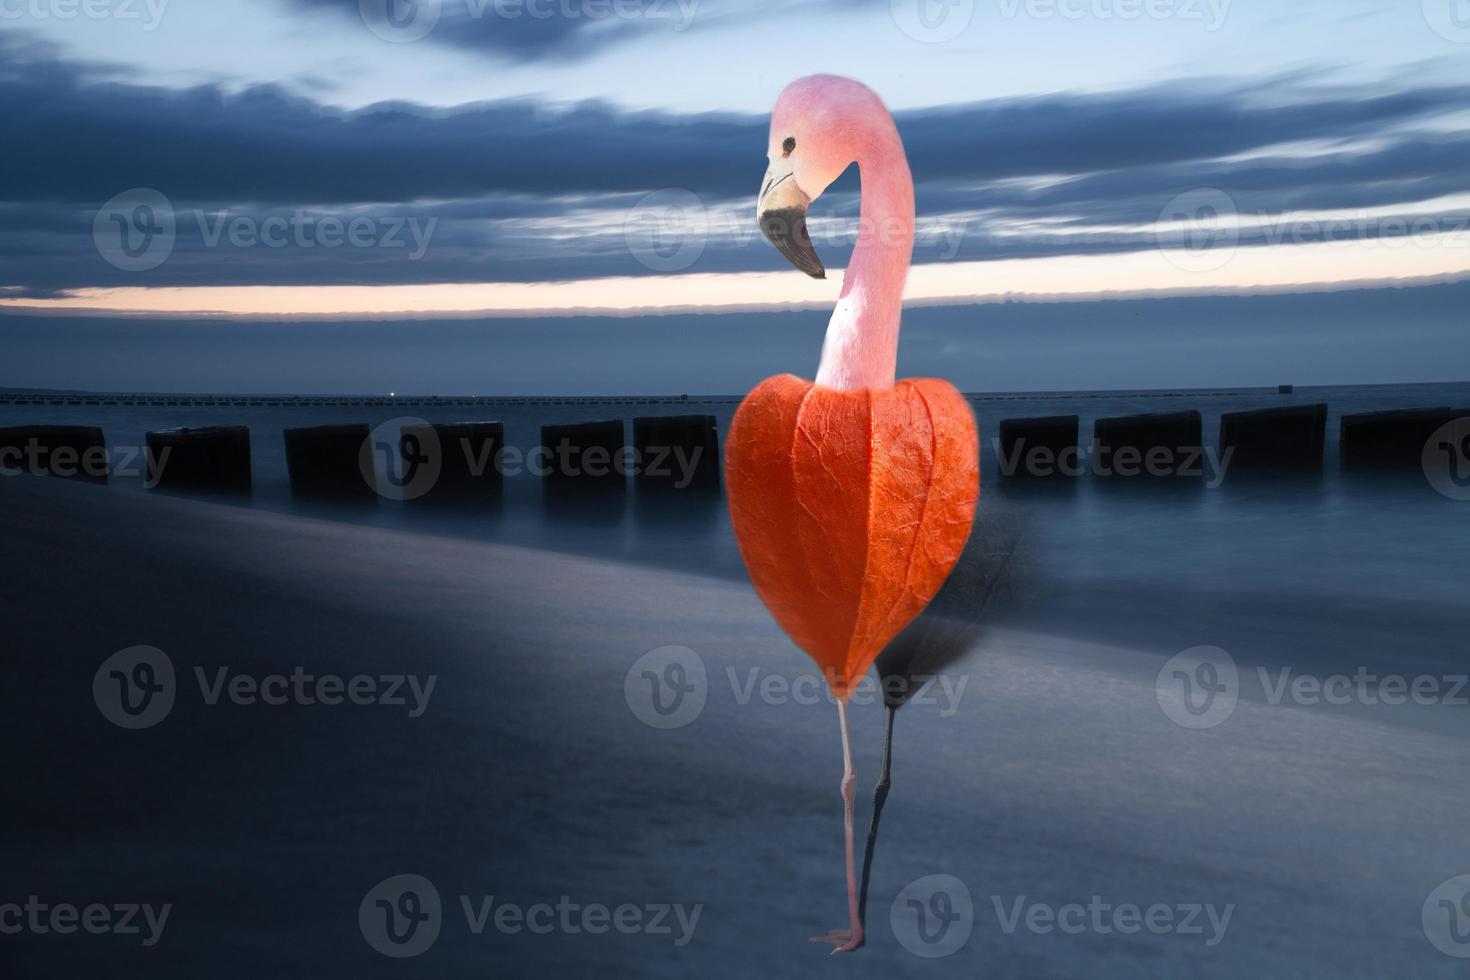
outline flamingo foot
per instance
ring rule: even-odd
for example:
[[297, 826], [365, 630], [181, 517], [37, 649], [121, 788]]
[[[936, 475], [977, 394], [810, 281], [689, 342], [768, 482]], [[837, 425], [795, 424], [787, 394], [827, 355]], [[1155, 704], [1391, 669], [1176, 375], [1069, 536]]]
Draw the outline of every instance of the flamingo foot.
[[862, 946], [865, 940], [863, 930], [859, 928], [836, 929], [823, 936], [811, 937], [810, 943], [829, 943], [835, 946], [831, 953], [835, 954], [854, 951]]

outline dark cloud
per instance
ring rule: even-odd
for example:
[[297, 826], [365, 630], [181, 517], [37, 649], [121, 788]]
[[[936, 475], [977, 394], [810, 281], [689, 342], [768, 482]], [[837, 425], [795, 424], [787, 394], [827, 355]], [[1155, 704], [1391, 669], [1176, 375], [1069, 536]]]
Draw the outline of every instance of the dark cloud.
[[213, 86], [176, 90], [87, 81], [58, 72], [33, 75], [18, 65], [0, 71], [0, 119], [10, 151], [0, 157], [0, 196], [9, 201], [103, 201], [127, 186], [156, 186], [175, 199], [218, 202], [349, 203], [468, 197], [510, 191], [548, 195], [625, 191], [676, 184], [730, 189], [757, 181], [764, 156], [763, 130], [755, 117], [626, 114], [592, 102], [555, 110], [529, 101], [489, 102], [446, 111], [388, 102], [356, 111], [337, 110], [266, 86], [231, 95]]
[[[207, 86], [179, 90], [124, 84], [103, 67], [64, 63], [47, 51], [0, 37], [0, 125], [8, 151], [0, 155], [0, 284], [39, 292], [86, 285], [536, 280], [646, 273], [626, 246], [623, 221], [646, 192], [687, 187], [711, 209], [711, 236], [695, 271], [776, 268], [780, 260], [755, 236], [747, 211], [764, 162], [766, 119], [758, 115], [625, 112], [597, 102], [554, 108], [529, 101], [490, 102], [445, 109], [387, 103], [349, 112], [266, 86], [235, 93]], [[1470, 106], [1470, 88], [1390, 86], [1376, 92], [1333, 91], [1294, 95], [1277, 87], [1237, 88], [1176, 85], [1139, 91], [1005, 100], [904, 112], [898, 118], [916, 176], [920, 215], [948, 221], [953, 241], [920, 241], [919, 261], [1115, 250], [1149, 245], [1147, 237], [1107, 228], [1153, 222], [1171, 197], [1198, 187], [1221, 188], [1245, 213], [1380, 207], [1463, 191], [1470, 137], [1418, 127], [1425, 120]], [[178, 241], [167, 264], [144, 273], [123, 272], [102, 261], [92, 243], [93, 220], [104, 201], [135, 187], [156, 188], [178, 214]], [[435, 224], [426, 252], [411, 259], [412, 248], [322, 248], [293, 239], [271, 248], [208, 240], [221, 218], [260, 223], [301, 212], [308, 222], [369, 216], [383, 235], [395, 218]], [[850, 173], [818, 204], [818, 216], [855, 216], [857, 179]], [[1268, 148], [1303, 139], [1336, 146], [1308, 159]], [[845, 260], [846, 241], [819, 243], [834, 266]], [[1044, 231], [1015, 235], [1016, 222], [1046, 222]]]
[[786, 17], [825, 9], [875, 6], [888, 0], [361, 0], [294, 0], [302, 7], [336, 13], [360, 30], [372, 30], [387, 42], [442, 43], [509, 61], [576, 60], [631, 40], [718, 30], [731, 22]]
[[[720, 199], [749, 195], [763, 165], [766, 119], [756, 115], [628, 113], [594, 102], [556, 108], [525, 100], [482, 103], [444, 110], [390, 102], [348, 112], [265, 86], [234, 94], [209, 86], [178, 90], [103, 82], [61, 65], [10, 60], [0, 71], [0, 119], [13, 150], [0, 158], [0, 193], [5, 200], [101, 202], [124, 187], [151, 186], [183, 200], [327, 204], [477, 197], [493, 193], [556, 195], [622, 192], [681, 186]], [[929, 183], [959, 178], [974, 182], [1041, 175], [1083, 175], [1171, 165], [1252, 151], [1289, 140], [1336, 139], [1368, 135], [1421, 118], [1470, 106], [1470, 88], [1426, 88], [1368, 97], [1320, 97], [1303, 103], [1257, 104], [1258, 94], [1174, 86], [1137, 92], [1006, 100], [901, 113], [898, 119], [916, 175]]]

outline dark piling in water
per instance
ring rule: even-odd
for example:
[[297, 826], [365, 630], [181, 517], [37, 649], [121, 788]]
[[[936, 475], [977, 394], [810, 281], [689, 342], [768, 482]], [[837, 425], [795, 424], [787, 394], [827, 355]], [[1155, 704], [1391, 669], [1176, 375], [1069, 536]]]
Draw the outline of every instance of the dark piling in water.
[[542, 426], [542, 450], [546, 484], [549, 490], [574, 492], [583, 490], [600, 493], [625, 489], [626, 472], [624, 424], [622, 420], [603, 420], [579, 423]]
[[103, 430], [96, 427], [49, 425], [34, 425], [0, 429], [0, 473], [24, 473], [53, 476], [99, 483], [108, 482], [108, 455]]
[[1223, 459], [1228, 458], [1229, 471], [1304, 471], [1320, 470], [1322, 465], [1328, 405], [1317, 404], [1223, 414], [1221, 418], [1220, 451]]
[[715, 416], [706, 415], [665, 417], [638, 417], [633, 420], [633, 430], [637, 485], [640, 490], [674, 489], [710, 492], [720, 487], [720, 452]]
[[1077, 477], [1081, 467], [1079, 443], [1079, 416], [1064, 416], [1003, 420], [999, 427], [1000, 457], [998, 461], [1002, 477], [1022, 479], [1051, 479]]
[[288, 470], [293, 492], [301, 497], [359, 499], [375, 495], [377, 490], [370, 430], [366, 423], [289, 429], [284, 432]]
[[1459, 413], [1445, 407], [1344, 415], [1339, 426], [1341, 464], [1346, 468], [1377, 469], [1416, 469], [1422, 467], [1426, 444], [1438, 430], [1459, 417]]
[[429, 465], [431, 455], [439, 464], [437, 480], [421, 499], [462, 499], [499, 497], [503, 491], [504, 474], [501, 454], [505, 446], [504, 423], [497, 421], [467, 421], [462, 422], [404, 426], [401, 431], [400, 448], [402, 471], [406, 479], [412, 479], [415, 466]]
[[1203, 475], [1202, 419], [1199, 411], [1150, 414], [1096, 420], [1094, 427], [1093, 466], [1094, 475], [1104, 478], [1198, 477]]
[[145, 437], [148, 450], [148, 486], [160, 489], [228, 492], [236, 493], [249, 491], [252, 483], [250, 433], [246, 426], [178, 428], [148, 432]]

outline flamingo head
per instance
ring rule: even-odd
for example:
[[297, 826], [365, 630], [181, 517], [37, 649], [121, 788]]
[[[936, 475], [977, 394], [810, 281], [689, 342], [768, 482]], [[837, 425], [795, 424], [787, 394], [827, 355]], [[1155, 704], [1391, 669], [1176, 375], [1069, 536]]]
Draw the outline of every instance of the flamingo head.
[[764, 236], [798, 269], [817, 279], [825, 279], [825, 269], [811, 242], [806, 223], [808, 207], [853, 163], [861, 160], [863, 149], [894, 125], [879, 97], [868, 87], [852, 79], [829, 75], [813, 75], [793, 81], [780, 94], [772, 114], [768, 148], [769, 165], [758, 200], [757, 217]]

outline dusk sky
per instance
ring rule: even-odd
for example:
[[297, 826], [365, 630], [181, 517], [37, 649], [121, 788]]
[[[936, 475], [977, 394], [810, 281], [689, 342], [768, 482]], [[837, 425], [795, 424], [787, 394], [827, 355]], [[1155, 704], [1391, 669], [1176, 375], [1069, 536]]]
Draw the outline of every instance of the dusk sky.
[[[914, 171], [920, 225], [901, 368], [944, 373], [967, 390], [1463, 380], [1469, 346], [1470, 200], [1470, 0], [417, 0], [0, 0], [0, 343], [9, 348], [0, 386], [200, 390], [590, 392], [737, 390], [779, 370], [810, 375], [856, 225], [858, 178], [852, 170], [812, 207], [814, 239], [833, 275], [819, 283], [792, 271], [755, 229], [754, 197], [765, 163], [767, 113], [785, 83], [814, 71], [853, 75], [876, 89], [894, 111]], [[478, 374], [462, 352], [501, 350]], [[1168, 349], [1196, 350], [1188, 370]]]

